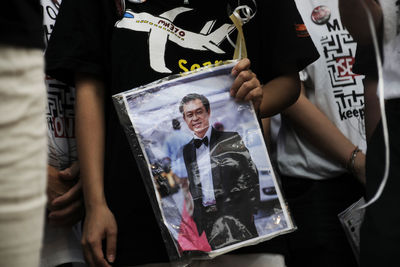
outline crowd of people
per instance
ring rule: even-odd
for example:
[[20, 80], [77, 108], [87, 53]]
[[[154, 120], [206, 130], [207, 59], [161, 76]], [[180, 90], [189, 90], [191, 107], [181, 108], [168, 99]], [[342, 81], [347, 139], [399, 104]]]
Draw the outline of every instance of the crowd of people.
[[[400, 2], [395, 0], [218, 0], [42, 0], [3, 2], [0, 14], [0, 237], [0, 266], [38, 266], [45, 267], [170, 266], [167, 250], [136, 161], [112, 101], [111, 96], [171, 75], [185, 72], [233, 58], [235, 47], [232, 40], [239, 33], [229, 16], [241, 7], [247, 57], [240, 60], [232, 70], [233, 83], [229, 96], [238, 101], [251, 101], [260, 122], [275, 170], [292, 217], [297, 227], [295, 231], [258, 244], [238, 249], [210, 260], [194, 260], [189, 266], [231, 266], [302, 267], [399, 266], [400, 216], [394, 211], [399, 174], [400, 70]], [[182, 136], [179, 119], [172, 120], [171, 132], [175, 132], [164, 146], [176, 176], [187, 176], [176, 183], [185, 193], [185, 204], [191, 206], [194, 223], [210, 237], [213, 223], [224, 213], [239, 219], [253, 236], [257, 236], [254, 218], [258, 197], [257, 169], [246, 147], [241, 152], [238, 168], [233, 171], [208, 161], [216, 140], [234, 148], [244, 143], [239, 133], [225, 131], [223, 123], [209, 124], [210, 108], [208, 99], [198, 94], [189, 94], [182, 99], [180, 111], [193, 136]], [[367, 207], [360, 232], [359, 253], [355, 253], [337, 215], [363, 197], [368, 201], [374, 198], [383, 181], [385, 185], [377, 200]], [[242, 184], [252, 184], [257, 190], [250, 190], [233, 201], [231, 196], [215, 192], [233, 191], [213, 184], [213, 172], [218, 169], [221, 180], [243, 180], [240, 172], [248, 169], [251, 173]], [[179, 162], [174, 149], [177, 145], [183, 150]], [[218, 241], [209, 242], [212, 249], [218, 248]], [[233, 214], [239, 208], [247, 213]], [[205, 167], [192, 169], [193, 164]]]

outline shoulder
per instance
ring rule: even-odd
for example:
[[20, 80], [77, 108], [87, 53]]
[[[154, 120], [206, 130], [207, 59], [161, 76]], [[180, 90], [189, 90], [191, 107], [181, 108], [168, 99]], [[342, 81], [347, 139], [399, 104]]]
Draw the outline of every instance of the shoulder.
[[183, 150], [184, 152], [189, 150], [193, 145], [193, 139], [191, 139], [188, 143], [183, 146]]
[[105, 77], [108, 71], [108, 54], [113, 26], [117, 18], [117, 15], [114, 1], [102, 0], [82, 0], [78, 1], [70, 0], [64, 0], [60, 7], [56, 22], [49, 41], [45, 56], [46, 62], [46, 73], [51, 76], [70, 85], [73, 85], [75, 73], [80, 72], [88, 73], [100, 77]]

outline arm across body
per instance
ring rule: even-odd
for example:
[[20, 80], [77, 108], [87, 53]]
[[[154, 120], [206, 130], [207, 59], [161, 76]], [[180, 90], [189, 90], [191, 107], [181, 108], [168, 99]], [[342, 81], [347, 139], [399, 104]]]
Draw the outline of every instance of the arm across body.
[[110, 266], [105, 259], [102, 250], [102, 240], [106, 239], [107, 260], [112, 263], [115, 260], [117, 227], [114, 216], [109, 209], [106, 203], [104, 192], [103, 170], [104, 164], [104, 145], [105, 129], [104, 106], [104, 84], [96, 78], [81, 74], [76, 76], [76, 129], [78, 153], [81, 166], [81, 173], [86, 211], [86, 217], [84, 223], [82, 241], [85, 259], [90, 266], [95, 266], [106, 267]]
[[[348, 168], [352, 155], [356, 148], [356, 147], [347, 137], [343, 135], [341, 131], [302, 93], [296, 103], [285, 110], [282, 115], [286, 116], [292, 122], [297, 133], [298, 133], [304, 137], [322, 152], [324, 153], [333, 160]], [[358, 180], [364, 184], [365, 184], [365, 155], [360, 151], [356, 153], [354, 160], [354, 164], [351, 168]]]

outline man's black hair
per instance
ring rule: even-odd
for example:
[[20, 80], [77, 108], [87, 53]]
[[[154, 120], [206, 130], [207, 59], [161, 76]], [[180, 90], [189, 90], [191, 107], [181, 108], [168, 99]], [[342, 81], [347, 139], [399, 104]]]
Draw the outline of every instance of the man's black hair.
[[194, 93], [191, 93], [183, 97], [180, 103], [179, 110], [182, 114], [183, 112], [183, 106], [191, 101], [193, 101], [197, 99], [201, 100], [201, 101], [207, 112], [209, 112], [210, 106], [209, 100], [203, 95]]

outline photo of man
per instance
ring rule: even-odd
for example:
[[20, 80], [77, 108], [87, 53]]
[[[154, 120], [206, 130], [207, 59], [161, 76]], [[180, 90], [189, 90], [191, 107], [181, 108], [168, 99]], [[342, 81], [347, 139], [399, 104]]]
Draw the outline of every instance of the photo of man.
[[211, 68], [206, 71], [155, 83], [114, 96], [114, 102], [120, 115], [132, 149], [138, 155], [136, 159], [141, 166], [142, 178], [148, 190], [156, 216], [162, 224], [160, 229], [166, 234], [166, 245], [179, 255], [204, 255], [214, 257], [242, 247], [258, 243], [294, 229], [289, 213], [274, 174], [255, 110], [250, 101], [236, 101], [229, 95], [233, 80], [231, 73], [234, 63]]
[[258, 236], [253, 215], [257, 213], [260, 195], [259, 188], [258, 171], [240, 135], [236, 132], [230, 132], [218, 131], [210, 125], [211, 110], [209, 100], [201, 94], [191, 93], [182, 98], [179, 108], [188, 127], [193, 133], [193, 139], [183, 147], [183, 156], [188, 175], [189, 188], [194, 203], [193, 218], [200, 236], [204, 231], [211, 247], [215, 249], [238, 242], [250, 239]]

